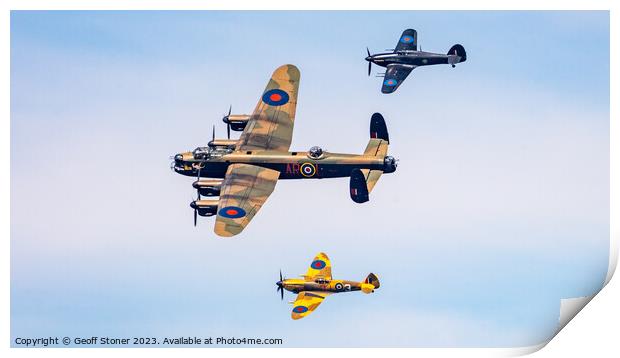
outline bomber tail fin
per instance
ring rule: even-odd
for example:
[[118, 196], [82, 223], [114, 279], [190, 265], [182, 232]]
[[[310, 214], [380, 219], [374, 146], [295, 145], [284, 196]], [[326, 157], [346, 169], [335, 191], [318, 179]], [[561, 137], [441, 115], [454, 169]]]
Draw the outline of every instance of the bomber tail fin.
[[389, 143], [389, 137], [385, 121], [383, 117], [380, 113], [375, 113], [371, 116], [370, 127], [370, 135], [371, 139], [381, 139]]
[[384, 159], [384, 168], [381, 170], [359, 169], [354, 169], [351, 174], [350, 183], [350, 192], [352, 200], [358, 203], [362, 203], [369, 200], [369, 194], [376, 184], [382, 174], [386, 172], [390, 173], [395, 171], [397, 163], [395, 159], [387, 155], [389, 143], [389, 136], [383, 116], [379, 113], [374, 113], [371, 118], [370, 125], [370, 138], [367, 146], [364, 152], [364, 156], [369, 156]]
[[387, 154], [389, 142], [389, 136], [385, 122], [383, 116], [379, 113], [374, 113], [371, 118], [370, 125], [370, 138], [367, 146], [364, 152], [365, 156], [381, 157], [385, 157]]
[[373, 189], [379, 179], [384, 172], [391, 172], [395, 170], [395, 163], [393, 158], [387, 156], [389, 143], [389, 134], [383, 116], [379, 113], [374, 113], [371, 118], [370, 125], [370, 138], [364, 153], [365, 156], [370, 156], [385, 159], [387, 164], [385, 170], [355, 169], [351, 175], [350, 186], [351, 196], [352, 200], [358, 203], [362, 203], [369, 200], [368, 195]]
[[369, 201], [369, 191], [365, 175], [361, 169], [354, 169], [351, 174], [350, 179], [350, 195], [352, 200], [357, 203], [363, 203]]

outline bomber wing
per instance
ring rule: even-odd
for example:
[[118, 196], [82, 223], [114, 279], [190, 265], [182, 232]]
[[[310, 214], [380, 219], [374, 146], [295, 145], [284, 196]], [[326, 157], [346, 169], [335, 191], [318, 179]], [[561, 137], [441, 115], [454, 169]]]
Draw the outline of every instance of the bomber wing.
[[292, 319], [297, 320], [302, 318], [308, 315], [315, 310], [330, 293], [328, 292], [304, 291], [299, 293], [295, 301], [291, 314]]
[[288, 151], [291, 144], [300, 76], [300, 71], [293, 65], [283, 65], [275, 70], [265, 89], [238, 142], [237, 151], [260, 150]]
[[278, 171], [247, 164], [233, 164], [228, 167], [227, 172], [221, 187], [217, 217], [215, 225], [215, 233], [220, 236], [230, 237], [240, 233], [248, 224], [267, 199], [274, 189], [280, 174]]
[[384, 79], [382, 89], [381, 88], [382, 93], [391, 93], [395, 91], [407, 77], [409, 74], [416, 66], [412, 65], [396, 64], [389, 64], [387, 68]]
[[321, 277], [327, 280], [332, 280], [331, 264], [329, 259], [326, 254], [321, 252], [322, 253], [317, 254], [311, 263], [305, 276], [304, 277], [306, 281], [313, 281], [317, 277]]

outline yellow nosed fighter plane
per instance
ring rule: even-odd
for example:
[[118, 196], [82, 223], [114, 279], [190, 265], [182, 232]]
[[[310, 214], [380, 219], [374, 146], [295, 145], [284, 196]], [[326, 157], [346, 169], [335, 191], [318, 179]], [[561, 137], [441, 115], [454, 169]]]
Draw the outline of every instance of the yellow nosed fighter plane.
[[361, 291], [367, 294], [374, 292], [374, 290], [380, 287], [379, 281], [376, 275], [370, 273], [363, 282], [332, 279], [331, 264], [327, 255], [323, 253], [319, 253], [313, 260], [310, 265], [306, 274], [302, 279], [284, 279], [280, 271], [280, 279], [276, 284], [281, 294], [281, 298], [283, 299], [285, 289], [298, 295], [294, 302], [291, 317], [295, 320], [300, 319], [308, 315], [316, 309], [323, 301], [328, 296], [335, 293], [354, 291]]
[[[189, 204], [194, 210], [194, 226], [198, 216], [217, 216], [214, 232], [221, 236], [233, 236], [239, 234], [256, 214], [272, 192], [278, 179], [312, 179], [350, 177], [350, 197], [359, 204], [369, 200], [369, 194], [383, 173], [391, 173], [396, 170], [397, 162], [393, 157], [387, 155], [389, 140], [385, 119], [378, 112], [372, 115], [370, 123], [370, 139], [363, 155], [324, 152], [320, 147], [313, 147], [307, 152], [290, 152], [300, 76], [299, 70], [294, 65], [283, 65], [275, 70], [258, 102], [252, 115], [228, 115], [223, 118], [228, 127], [229, 139], [215, 139], [215, 132], [207, 147], [198, 147], [193, 151], [176, 154], [170, 167], [177, 173], [198, 178], [192, 185], [198, 192], [198, 199]], [[238, 140], [230, 140], [230, 129], [243, 132]], [[211, 197], [219, 196], [219, 199], [201, 199], [201, 195]]]

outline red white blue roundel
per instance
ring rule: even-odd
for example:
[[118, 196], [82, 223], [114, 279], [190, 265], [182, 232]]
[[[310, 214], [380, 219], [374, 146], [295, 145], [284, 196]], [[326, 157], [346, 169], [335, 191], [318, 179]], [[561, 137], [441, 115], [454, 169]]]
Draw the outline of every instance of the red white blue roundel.
[[393, 79], [388, 79], [384, 81], [384, 85], [391, 87], [396, 86], [398, 82], [397, 80]]
[[301, 313], [300, 314], [308, 311], [308, 308], [305, 306], [301, 306], [301, 305], [293, 308], [293, 312], [297, 313]]
[[246, 215], [246, 213], [244, 209], [239, 207], [233, 206], [228, 206], [219, 210], [219, 215], [228, 218], [240, 218]]
[[414, 37], [411, 35], [403, 35], [400, 40], [401, 43], [408, 44], [412, 43], [414, 41]]
[[300, 173], [305, 177], [313, 177], [316, 173], [316, 168], [314, 164], [310, 163], [303, 163], [300, 167]]
[[326, 265], [325, 261], [321, 260], [316, 260], [311, 263], [311, 268], [318, 270], [319, 270], [323, 269]]
[[272, 89], [264, 93], [262, 97], [262, 101], [267, 104], [273, 106], [280, 106], [288, 103], [289, 99], [289, 95], [284, 91], [280, 89]]

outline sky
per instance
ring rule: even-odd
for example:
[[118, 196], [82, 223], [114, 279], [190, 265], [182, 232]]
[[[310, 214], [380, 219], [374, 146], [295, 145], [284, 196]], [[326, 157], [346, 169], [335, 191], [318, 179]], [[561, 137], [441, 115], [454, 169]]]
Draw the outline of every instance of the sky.
[[[607, 273], [609, 250], [609, 12], [475, 12], [158, 12], [11, 12], [11, 338], [45, 336], [181, 337], [186, 336], [282, 338], [289, 347], [516, 347], [541, 343], [555, 334], [561, 298], [590, 295], [600, 289]], [[390, 154], [400, 159], [398, 170], [382, 177], [365, 205], [350, 201], [347, 179], [282, 181], [246, 230], [231, 240], [214, 236], [212, 219], [202, 217], [194, 229], [190, 202], [196, 195], [190, 184], [195, 180], [169, 171], [169, 156], [208, 143], [214, 123], [219, 137], [226, 135], [221, 118], [232, 104], [233, 113], [252, 112], [273, 70], [286, 62], [300, 67], [301, 78], [292, 150], [303, 151], [316, 144], [331, 152], [362, 153], [368, 140], [368, 123], [373, 112], [383, 113], [390, 133]], [[323, 251], [331, 258], [334, 278], [361, 280], [370, 272], [377, 273], [382, 285], [374, 294], [349, 293], [331, 296], [311, 315], [297, 322], [289, 317], [295, 295], [287, 292], [283, 303], [275, 290], [280, 268], [287, 278], [303, 274], [316, 253]], [[416, 28], [423, 50], [444, 53], [457, 42], [467, 49], [467, 61], [456, 66], [432, 66], [416, 69], [394, 95], [380, 94], [381, 79], [367, 76], [366, 46], [374, 53], [393, 47], [405, 28]]]

